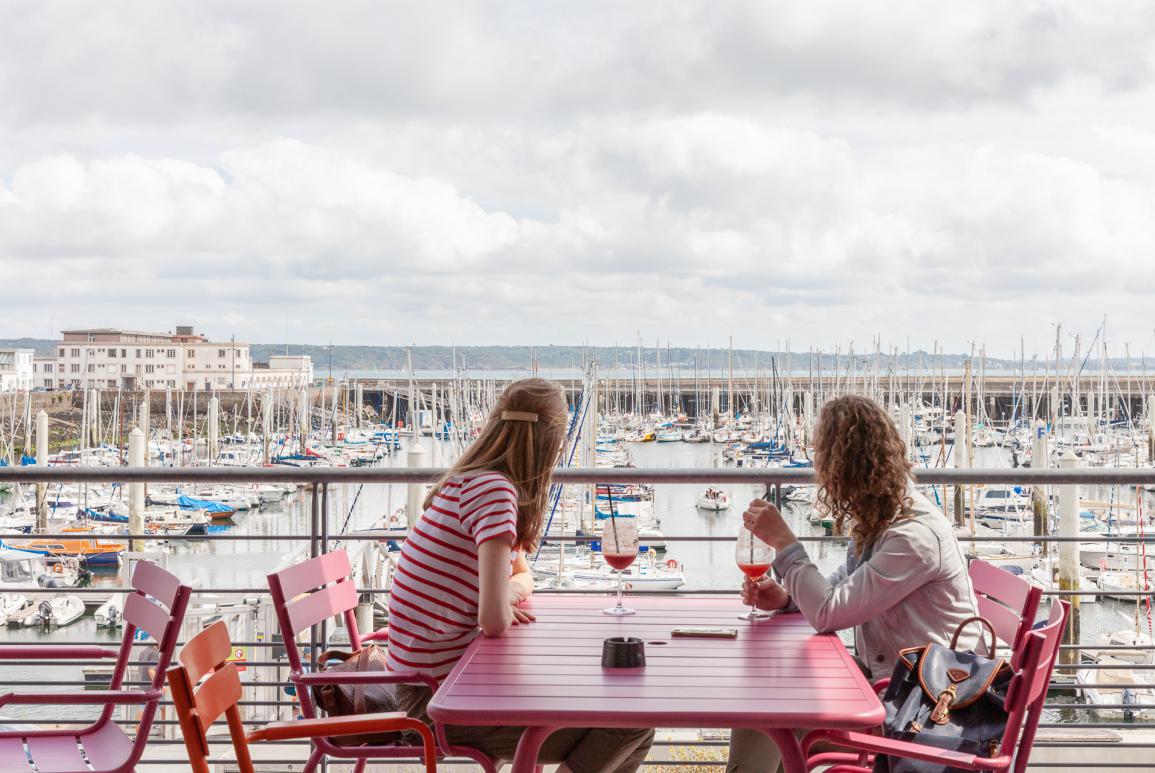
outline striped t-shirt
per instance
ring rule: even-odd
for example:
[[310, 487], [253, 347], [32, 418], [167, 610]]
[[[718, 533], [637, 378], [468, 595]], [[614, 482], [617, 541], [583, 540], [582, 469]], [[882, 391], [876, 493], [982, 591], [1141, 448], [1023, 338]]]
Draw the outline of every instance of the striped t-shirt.
[[517, 491], [504, 475], [494, 472], [472, 472], [448, 480], [408, 534], [395, 569], [388, 608], [388, 668], [398, 671], [418, 671], [443, 680], [479, 632], [478, 546], [492, 539], [514, 540], [516, 535]]

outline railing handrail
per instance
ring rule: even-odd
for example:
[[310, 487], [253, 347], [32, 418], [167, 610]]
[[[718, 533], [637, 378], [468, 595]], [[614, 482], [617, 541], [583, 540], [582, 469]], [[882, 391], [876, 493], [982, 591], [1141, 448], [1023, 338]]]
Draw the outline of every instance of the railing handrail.
[[[114, 483], [139, 482], [162, 483], [371, 483], [396, 484], [433, 482], [445, 473], [445, 468], [350, 468], [273, 466], [265, 467], [95, 467], [60, 465], [53, 466], [0, 467], [0, 483]], [[617, 483], [719, 483], [814, 484], [814, 471], [810, 468], [704, 468], [565, 468], [554, 471], [554, 482], [570, 484]], [[911, 474], [916, 483], [957, 485], [978, 484], [1066, 485], [1155, 485], [1155, 468], [1103, 469], [963, 468], [915, 468]]]

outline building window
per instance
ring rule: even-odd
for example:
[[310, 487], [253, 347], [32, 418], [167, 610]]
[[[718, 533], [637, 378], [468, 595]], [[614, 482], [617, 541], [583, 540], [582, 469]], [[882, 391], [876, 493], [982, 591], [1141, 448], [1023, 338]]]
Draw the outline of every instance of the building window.
[[96, 338], [95, 339], [95, 335], [89, 335], [88, 338], [88, 342], [95, 342]]
[[195, 349], [190, 349], [188, 350], [187, 351], [187, 356], [191, 359], [195, 359], [196, 351]]
[[109, 358], [116, 358], [117, 356], [117, 350], [115, 349], [110, 349], [109, 348], [108, 353]]
[[152, 349], [146, 349], [145, 352], [145, 358], [151, 359], [154, 355], [154, 350]]
[[218, 350], [218, 357], [223, 359], [226, 355], [226, 350], [222, 349]]
[[94, 352], [95, 350], [91, 348], [87, 348], [89, 349], [86, 349], [85, 353], [87, 357], [92, 357], [94, 356]]
[[166, 383], [167, 387], [171, 388], [175, 388], [176, 384], [175, 380], [168, 380]]
[[87, 365], [87, 373], [91, 373], [95, 372], [95, 365], [91, 363]]
[[171, 359], [176, 357], [176, 350], [174, 349], [168, 349], [166, 353], [167, 357]]
[[123, 359], [127, 357], [127, 349], [122, 348], [120, 351], [120, 355]]
[[54, 369], [54, 365], [51, 363], [44, 363], [43, 369], [45, 373], [52, 373]]
[[120, 372], [123, 374], [127, 373], [127, 365], [125, 364], [121, 364], [120, 367]]
[[66, 355], [65, 354], [66, 350], [64, 348], [60, 348], [58, 351], [58, 356], [63, 359]]
[[154, 367], [152, 364], [149, 364], [145, 365], [145, 373], [146, 373], [150, 374], [154, 372]]
[[71, 351], [71, 356], [75, 357], [79, 357], [80, 355], [80, 349], [78, 348], [73, 348]]
[[80, 373], [80, 366], [77, 362], [70, 365], [70, 373]]

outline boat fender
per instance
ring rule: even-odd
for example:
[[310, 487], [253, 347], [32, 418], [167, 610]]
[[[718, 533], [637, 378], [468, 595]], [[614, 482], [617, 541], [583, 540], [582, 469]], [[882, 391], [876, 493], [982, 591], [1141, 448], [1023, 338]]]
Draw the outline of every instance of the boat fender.
[[678, 566], [678, 561], [675, 559], [668, 559], [666, 562], [666, 567], [669, 569], [676, 569]]
[[51, 571], [56, 574], [64, 574], [64, 568], [62, 564], [56, 563], [57, 564], [52, 564]]

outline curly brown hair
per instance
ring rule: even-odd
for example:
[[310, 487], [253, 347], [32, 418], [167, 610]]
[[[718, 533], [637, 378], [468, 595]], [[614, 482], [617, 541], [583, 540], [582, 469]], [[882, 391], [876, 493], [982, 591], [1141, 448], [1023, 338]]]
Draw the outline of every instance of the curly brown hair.
[[823, 407], [814, 433], [815, 469], [818, 486], [818, 504], [832, 514], [836, 533], [845, 534], [847, 523], [858, 554], [873, 543], [897, 517], [911, 506], [907, 491], [910, 468], [906, 448], [896, 427], [882, 407], [872, 400], [858, 396], [843, 396], [827, 402]]

